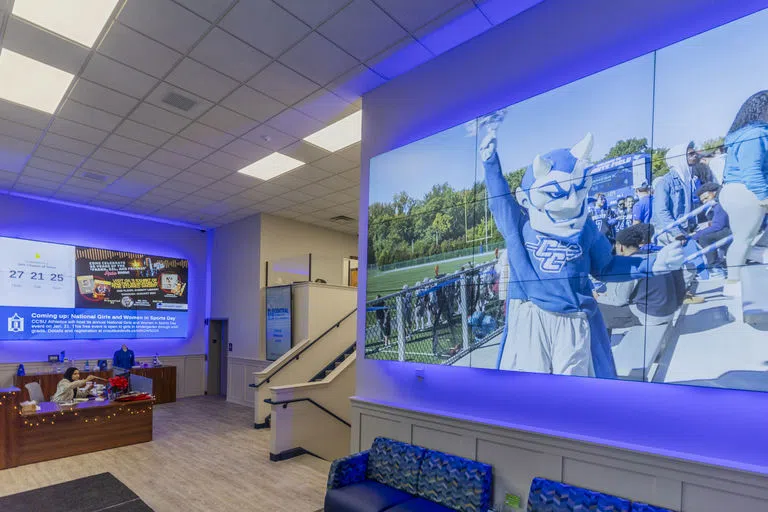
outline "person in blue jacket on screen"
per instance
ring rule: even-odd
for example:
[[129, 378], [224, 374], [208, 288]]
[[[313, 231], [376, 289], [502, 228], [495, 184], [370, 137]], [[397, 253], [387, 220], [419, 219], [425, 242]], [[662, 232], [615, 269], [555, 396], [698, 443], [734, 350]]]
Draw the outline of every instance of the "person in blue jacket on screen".
[[610, 243], [588, 216], [587, 195], [592, 182], [587, 168], [593, 141], [591, 133], [570, 149], [558, 149], [535, 158], [525, 171], [521, 185], [513, 195], [503, 174], [497, 148], [496, 131], [503, 119], [503, 113], [497, 113], [480, 122], [487, 132], [480, 145], [480, 157], [483, 164], [491, 211], [497, 226], [505, 240], [509, 263], [506, 322], [497, 363], [499, 369], [610, 378], [616, 378], [616, 370], [605, 325], [594, 298], [590, 275], [602, 281], [622, 281], [645, 277], [650, 273], [662, 273], [681, 268], [683, 257], [679, 243], [671, 244], [647, 258], [614, 256]]
[[727, 253], [728, 277], [724, 290], [727, 295], [740, 295], [741, 266], [745, 264], [749, 249], [762, 224], [768, 208], [768, 91], [761, 91], [748, 98], [739, 111], [725, 139], [727, 150], [722, 189], [720, 193], [720, 202], [730, 220], [730, 225], [734, 239]]
[[128, 369], [132, 368], [135, 364], [135, 359], [133, 351], [128, 349], [127, 345], [123, 344], [120, 350], [115, 352], [113, 358], [113, 367], [118, 368]]

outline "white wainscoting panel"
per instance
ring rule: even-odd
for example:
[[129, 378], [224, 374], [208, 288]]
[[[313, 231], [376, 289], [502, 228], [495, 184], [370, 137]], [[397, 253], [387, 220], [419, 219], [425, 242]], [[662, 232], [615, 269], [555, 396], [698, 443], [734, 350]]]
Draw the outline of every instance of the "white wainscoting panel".
[[753, 512], [768, 512], [768, 474], [742, 471], [725, 467], [582, 441], [428, 412], [417, 411], [352, 397], [352, 430], [351, 453], [367, 449], [378, 435], [419, 445], [491, 464], [494, 469], [494, 502], [502, 502], [506, 492], [523, 497], [523, 511], [527, 504], [527, 495], [532, 479], [538, 476], [661, 506], [683, 512], [723, 512], [741, 510]]
[[261, 371], [269, 365], [269, 361], [232, 357], [228, 357], [227, 362], [227, 401], [247, 406], [254, 407], [254, 399], [255, 389], [248, 386], [254, 382], [253, 373]]

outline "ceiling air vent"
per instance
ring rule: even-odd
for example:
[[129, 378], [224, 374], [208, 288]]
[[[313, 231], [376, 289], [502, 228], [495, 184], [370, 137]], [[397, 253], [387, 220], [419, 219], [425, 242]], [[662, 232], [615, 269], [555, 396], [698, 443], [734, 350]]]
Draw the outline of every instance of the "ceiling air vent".
[[106, 176], [104, 175], [93, 172], [88, 171], [84, 171], [80, 176], [91, 181], [98, 182], [103, 182], [106, 180]]
[[330, 221], [341, 224], [346, 223], [352, 222], [355, 220], [352, 218], [344, 215], [340, 215], [331, 218]]
[[162, 102], [181, 110], [186, 112], [193, 108], [197, 102], [190, 98], [184, 96], [180, 94], [173, 92], [169, 92], [166, 96], [162, 98]]

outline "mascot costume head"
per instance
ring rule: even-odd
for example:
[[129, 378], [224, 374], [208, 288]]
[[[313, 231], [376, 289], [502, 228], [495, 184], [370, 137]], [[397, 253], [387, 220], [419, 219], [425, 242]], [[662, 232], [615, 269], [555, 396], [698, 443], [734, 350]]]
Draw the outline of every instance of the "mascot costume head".
[[589, 174], [590, 156], [594, 139], [592, 134], [588, 133], [582, 140], [570, 149], [558, 149], [535, 157], [532, 164], [526, 169], [522, 181], [515, 194], [518, 203], [528, 211], [531, 227], [537, 231], [557, 238], [566, 239], [577, 235], [583, 227], [588, 217], [587, 200], [591, 182]]

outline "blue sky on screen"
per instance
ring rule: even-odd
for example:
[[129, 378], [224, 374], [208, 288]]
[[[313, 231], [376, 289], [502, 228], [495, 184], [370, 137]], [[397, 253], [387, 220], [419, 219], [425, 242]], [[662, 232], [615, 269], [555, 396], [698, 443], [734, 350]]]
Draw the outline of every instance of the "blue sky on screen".
[[[699, 144], [708, 139], [725, 135], [743, 101], [756, 92], [768, 88], [768, 66], [764, 66], [765, 50], [768, 46], [768, 9], [656, 52], [656, 85], [655, 112], [652, 111], [654, 54], [649, 54], [508, 107], [505, 121], [498, 130], [499, 152], [505, 173], [529, 165], [536, 154], [574, 145], [590, 131], [596, 137], [592, 158], [599, 161], [618, 140], [645, 137], [657, 147], [669, 147], [692, 140]], [[370, 163], [370, 202], [389, 202], [397, 192], [406, 191], [413, 197], [422, 198], [435, 184], [448, 182], [456, 189], [468, 188], [483, 177], [475, 149], [476, 139], [467, 125], [461, 125], [376, 157]]]
[[658, 147], [669, 147], [692, 140], [699, 144], [706, 140], [725, 135], [744, 101], [753, 94], [768, 88], [768, 67], [766, 63], [766, 50], [768, 46], [768, 9], [661, 50], [657, 51], [656, 84], [656, 105], [654, 121], [654, 145]]

